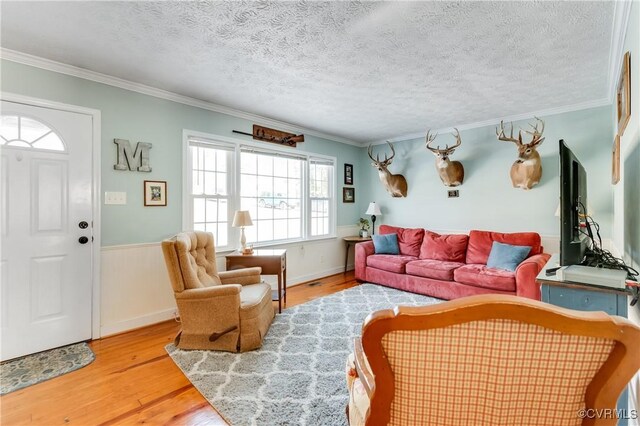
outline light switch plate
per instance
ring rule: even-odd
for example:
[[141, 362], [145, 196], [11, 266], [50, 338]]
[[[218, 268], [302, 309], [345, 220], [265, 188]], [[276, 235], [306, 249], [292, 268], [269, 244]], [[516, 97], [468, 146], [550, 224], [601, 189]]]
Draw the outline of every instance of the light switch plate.
[[125, 192], [105, 192], [105, 202], [104, 200], [105, 205], [126, 205], [127, 202], [126, 197], [127, 193]]

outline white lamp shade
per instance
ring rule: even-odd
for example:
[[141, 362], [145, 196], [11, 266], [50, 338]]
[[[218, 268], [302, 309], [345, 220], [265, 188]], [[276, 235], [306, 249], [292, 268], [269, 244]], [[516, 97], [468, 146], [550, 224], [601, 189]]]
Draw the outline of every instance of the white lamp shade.
[[381, 215], [381, 213], [380, 209], [375, 202], [371, 202], [368, 207], [367, 212], [366, 210], [365, 214], [370, 215]]
[[253, 224], [252, 220], [250, 216], [249, 211], [236, 211], [234, 217], [234, 219], [232, 225], [233, 227], [237, 227], [252, 226]]

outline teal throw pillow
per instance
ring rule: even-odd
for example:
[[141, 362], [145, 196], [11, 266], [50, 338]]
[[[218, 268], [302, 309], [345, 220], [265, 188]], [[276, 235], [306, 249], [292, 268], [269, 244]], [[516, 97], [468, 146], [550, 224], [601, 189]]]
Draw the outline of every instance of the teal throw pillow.
[[390, 233], [392, 234], [374, 235], [372, 236], [376, 255], [377, 254], [392, 254], [396, 255], [399, 254], [399, 249], [397, 237], [397, 233]]
[[518, 246], [500, 243], [494, 241], [492, 247], [487, 263], [487, 267], [488, 267], [510, 271], [515, 271], [517, 267], [522, 261], [526, 259], [531, 250], [531, 246]]

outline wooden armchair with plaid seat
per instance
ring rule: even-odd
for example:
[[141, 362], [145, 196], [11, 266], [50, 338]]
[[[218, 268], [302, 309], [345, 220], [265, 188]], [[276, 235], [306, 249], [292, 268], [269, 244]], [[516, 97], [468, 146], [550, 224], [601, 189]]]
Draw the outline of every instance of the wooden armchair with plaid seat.
[[610, 316], [602, 312], [578, 312], [515, 296], [484, 295], [469, 297], [426, 307], [403, 307], [375, 312], [364, 321], [361, 339], [356, 339], [355, 350], [347, 362], [347, 382], [350, 395], [348, 413], [350, 425], [556, 425], [616, 425], [616, 401], [626, 385], [640, 368], [640, 328], [623, 318]]

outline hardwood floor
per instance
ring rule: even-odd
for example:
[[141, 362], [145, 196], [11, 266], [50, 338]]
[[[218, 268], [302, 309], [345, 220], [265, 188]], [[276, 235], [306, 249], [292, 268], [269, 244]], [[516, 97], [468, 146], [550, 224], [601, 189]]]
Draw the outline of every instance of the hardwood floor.
[[[172, 341], [179, 328], [179, 324], [172, 320], [123, 334], [94, 341], [89, 343], [96, 355], [95, 361], [87, 367], [54, 379], [0, 397], [0, 425], [124, 425], [141, 424], [166, 425], [223, 425], [227, 424], [186, 378], [167, 354], [164, 347]], [[339, 274], [289, 288], [287, 298], [287, 308], [357, 285], [352, 272]]]

